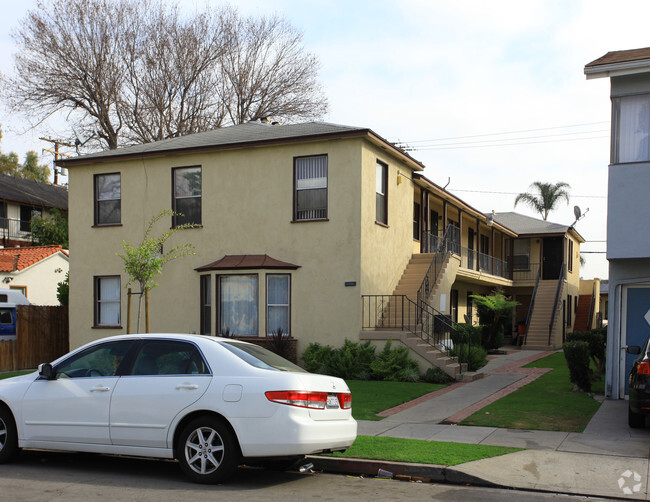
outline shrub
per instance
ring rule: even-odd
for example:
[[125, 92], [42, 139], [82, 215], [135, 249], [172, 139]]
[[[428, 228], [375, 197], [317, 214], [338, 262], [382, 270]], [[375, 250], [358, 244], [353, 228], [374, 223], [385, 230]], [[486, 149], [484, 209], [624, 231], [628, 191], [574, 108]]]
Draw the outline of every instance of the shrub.
[[472, 346], [476, 345], [477, 346], [482, 345], [483, 329], [483, 325], [474, 325], [467, 323], [460, 323], [453, 326], [450, 337], [455, 345], [465, 343], [467, 343], [467, 335], [469, 334], [470, 341]]
[[446, 384], [450, 383], [455, 380], [451, 376], [444, 372], [441, 368], [434, 366], [435, 367], [428, 368], [422, 378], [422, 380], [428, 383], [439, 384]]
[[273, 352], [286, 359], [291, 359], [291, 345], [289, 336], [279, 327], [277, 330], [271, 333], [270, 338], [269, 349]]
[[589, 344], [584, 341], [575, 340], [566, 342], [563, 347], [564, 354], [568, 365], [570, 376], [570, 381], [579, 389], [586, 392], [591, 392], [591, 384], [589, 364]]
[[405, 379], [407, 375], [408, 370], [419, 371], [417, 363], [409, 358], [409, 350], [405, 347], [391, 348], [392, 342], [388, 340], [383, 349], [378, 355], [371, 365], [372, 375], [373, 379], [380, 380], [409, 381]]
[[606, 327], [594, 330], [582, 332], [579, 331], [567, 334], [566, 341], [583, 341], [587, 343], [589, 347], [589, 354], [599, 374], [603, 373], [605, 371], [606, 359]]
[[343, 347], [330, 351], [328, 360], [325, 362], [326, 372], [324, 373], [346, 379], [357, 379], [366, 380], [370, 379], [371, 371], [371, 364], [375, 359], [375, 347], [368, 341], [363, 344], [355, 343], [346, 339], [344, 343]]
[[303, 353], [302, 357], [305, 369], [310, 372], [315, 373], [325, 373], [327, 370], [327, 365], [333, 348], [329, 346], [324, 346], [324, 347], [317, 343], [311, 343]]
[[477, 345], [472, 345], [468, 352], [468, 344], [457, 344], [450, 351], [450, 355], [453, 357], [457, 357], [460, 363], [468, 363], [468, 371], [476, 371], [487, 364], [487, 349]]

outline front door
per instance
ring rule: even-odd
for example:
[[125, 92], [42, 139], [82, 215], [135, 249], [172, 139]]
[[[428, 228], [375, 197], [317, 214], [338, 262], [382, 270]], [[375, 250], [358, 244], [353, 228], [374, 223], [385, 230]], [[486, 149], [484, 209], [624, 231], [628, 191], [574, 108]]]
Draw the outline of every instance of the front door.
[[650, 324], [646, 318], [650, 318], [650, 285], [642, 286], [628, 286], [623, 289], [623, 312], [624, 316], [621, 323], [620, 345], [621, 349], [621, 354], [620, 369], [625, 372], [621, 374], [619, 380], [619, 394], [621, 397], [628, 394], [629, 377], [633, 361], [639, 356], [635, 355], [627, 354], [623, 347], [630, 346], [643, 346], [650, 332]]
[[542, 278], [544, 280], [557, 280], [560, 276], [561, 269], [563, 262], [564, 237], [559, 237], [547, 237], [543, 239]]

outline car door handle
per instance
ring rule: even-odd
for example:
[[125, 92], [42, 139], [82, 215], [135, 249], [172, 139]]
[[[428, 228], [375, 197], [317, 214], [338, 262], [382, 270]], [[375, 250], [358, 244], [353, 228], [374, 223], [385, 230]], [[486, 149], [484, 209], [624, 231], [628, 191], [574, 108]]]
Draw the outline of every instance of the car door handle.
[[90, 389], [90, 392], [106, 392], [110, 391], [110, 388], [108, 387], [101, 386], [97, 386]]
[[186, 383], [185, 384], [181, 384], [176, 387], [176, 390], [197, 390], [199, 385]]

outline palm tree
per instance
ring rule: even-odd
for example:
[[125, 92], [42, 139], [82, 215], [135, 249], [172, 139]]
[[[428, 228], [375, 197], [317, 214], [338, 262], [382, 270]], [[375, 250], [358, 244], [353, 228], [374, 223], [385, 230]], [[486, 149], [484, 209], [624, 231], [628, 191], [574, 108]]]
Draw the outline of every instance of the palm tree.
[[548, 213], [556, 208], [556, 203], [561, 199], [565, 199], [568, 206], [569, 202], [569, 194], [567, 189], [570, 189], [570, 185], [563, 182], [559, 182], [554, 184], [536, 181], [529, 186], [536, 193], [519, 193], [514, 201], [515, 208], [519, 202], [523, 202], [541, 214], [544, 220], [547, 220]]

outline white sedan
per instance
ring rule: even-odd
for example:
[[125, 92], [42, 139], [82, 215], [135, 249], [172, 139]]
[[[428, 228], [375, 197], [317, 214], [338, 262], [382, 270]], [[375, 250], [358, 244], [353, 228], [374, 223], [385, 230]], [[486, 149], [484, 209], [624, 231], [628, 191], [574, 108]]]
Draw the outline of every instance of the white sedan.
[[351, 393], [345, 382], [339, 378], [309, 373], [271, 352], [252, 344], [232, 339], [192, 335], [128, 335], [106, 338], [88, 344], [50, 363], [40, 365], [37, 372], [0, 381], [0, 463], [9, 461], [22, 448], [32, 448], [105, 453], [177, 459], [183, 472], [195, 482], [214, 483], [228, 477], [241, 462], [293, 462], [308, 454], [346, 450], [356, 438], [357, 425], [351, 414]]

